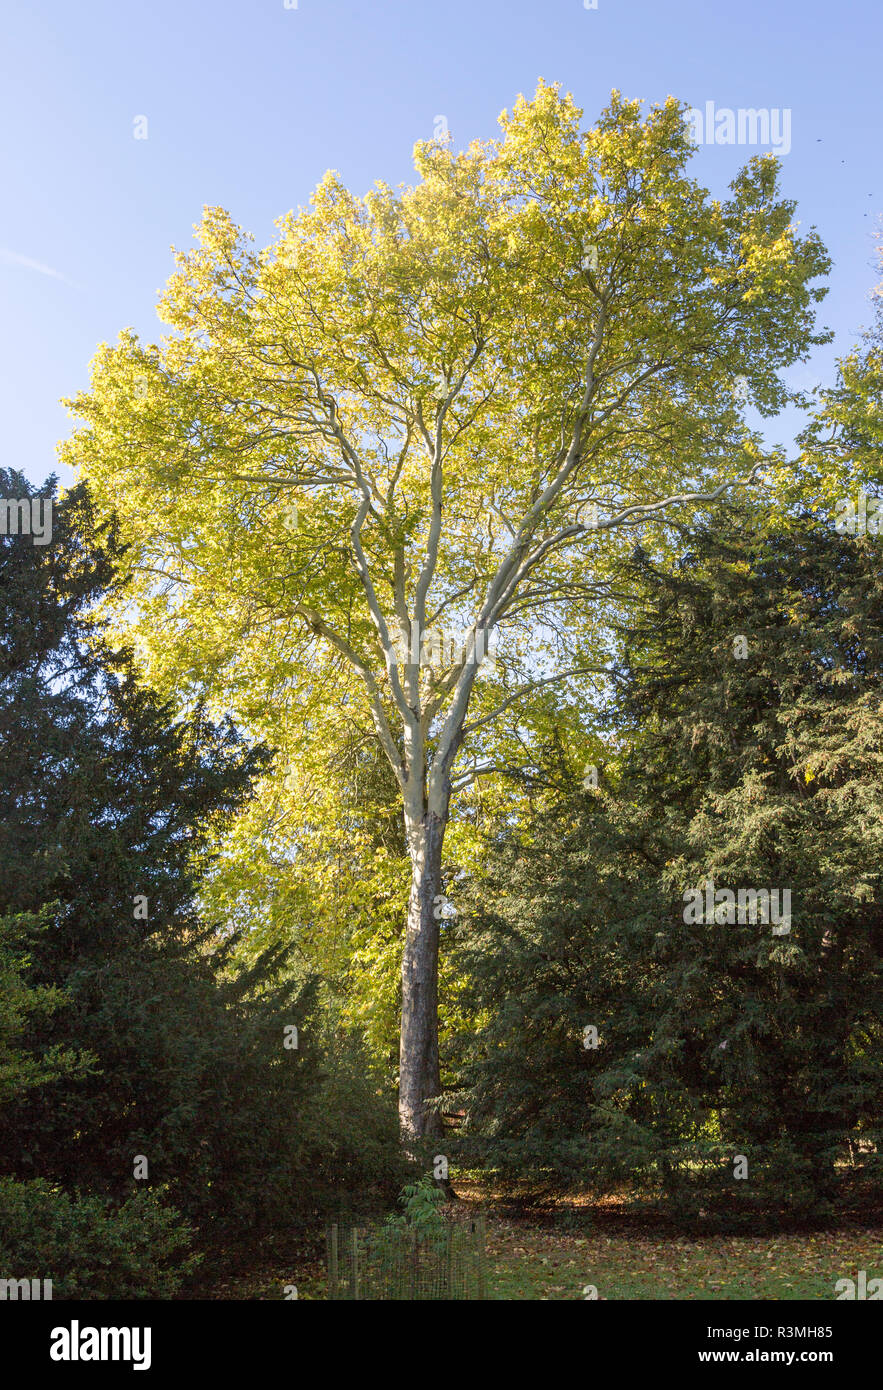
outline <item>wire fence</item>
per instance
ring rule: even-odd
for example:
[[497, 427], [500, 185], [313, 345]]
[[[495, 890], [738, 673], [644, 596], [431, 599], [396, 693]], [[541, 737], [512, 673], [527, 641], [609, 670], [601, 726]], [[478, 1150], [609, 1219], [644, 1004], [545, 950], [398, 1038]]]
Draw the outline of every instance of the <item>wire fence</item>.
[[377, 1300], [422, 1301], [479, 1300], [486, 1298], [485, 1221], [483, 1213], [463, 1218], [447, 1219], [442, 1233], [422, 1239], [415, 1232], [385, 1225], [362, 1226], [333, 1224], [326, 1230], [328, 1300], [372, 1301]]

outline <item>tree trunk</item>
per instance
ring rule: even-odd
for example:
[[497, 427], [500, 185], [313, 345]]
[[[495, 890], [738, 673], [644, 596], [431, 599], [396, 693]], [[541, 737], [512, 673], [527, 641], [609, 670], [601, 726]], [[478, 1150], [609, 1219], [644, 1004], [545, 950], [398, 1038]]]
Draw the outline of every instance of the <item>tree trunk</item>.
[[400, 1049], [399, 1115], [404, 1138], [414, 1140], [441, 1135], [441, 1117], [426, 1108], [425, 1101], [440, 1094], [438, 1037], [438, 974], [439, 928], [435, 899], [440, 892], [442, 852], [445, 822], [437, 813], [427, 810], [418, 824], [409, 828], [412, 877], [402, 964], [402, 1003]]

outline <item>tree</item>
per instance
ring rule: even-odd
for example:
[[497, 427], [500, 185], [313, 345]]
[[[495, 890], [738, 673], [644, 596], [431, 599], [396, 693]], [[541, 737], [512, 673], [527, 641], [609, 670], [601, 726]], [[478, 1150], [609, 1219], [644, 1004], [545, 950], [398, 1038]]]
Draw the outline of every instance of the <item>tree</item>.
[[[330, 1047], [312, 980], [293, 967], [291, 945], [257, 952], [247, 968], [233, 968], [236, 932], [198, 914], [196, 898], [217, 825], [238, 814], [271, 754], [249, 745], [228, 721], [215, 725], [200, 710], [179, 719], [134, 674], [128, 653], [113, 649], [95, 610], [114, 583], [120, 549], [113, 531], [97, 531], [84, 485], [53, 502], [53, 543], [42, 548], [19, 534], [0, 540], [0, 727], [5, 764], [0, 793], [0, 977], [6, 997], [0, 1011], [0, 1171], [115, 1198], [131, 1193], [135, 1156], [147, 1158], [146, 1181], [168, 1185], [177, 1204], [207, 1232], [214, 1224], [249, 1233], [277, 1225], [346, 1189], [366, 1189], [397, 1151], [394, 1117], [378, 1100], [349, 1039]], [[23, 478], [3, 476], [0, 485], [8, 495], [31, 497]]]
[[[507, 828], [470, 896], [457, 954], [470, 980], [475, 1035], [465, 1041], [467, 1129], [483, 1160], [511, 1172], [553, 1175], [559, 1184], [609, 1186], [627, 1176], [653, 1179], [695, 1211], [716, 1194], [731, 1212], [824, 1210], [837, 1192], [835, 1164], [855, 1144], [867, 1149], [865, 1171], [880, 1174], [883, 1001], [883, 888], [880, 875], [883, 642], [880, 569], [872, 540], [838, 537], [831, 520], [798, 515], [788, 530], [762, 536], [749, 513], [737, 512], [714, 531], [685, 536], [680, 563], [657, 565], [645, 557], [632, 567], [643, 602], [623, 637], [630, 654], [610, 721], [619, 748], [596, 789], [558, 792], [518, 829]], [[779, 885], [791, 895], [789, 930], [770, 913], [734, 910], [739, 894]], [[747, 1182], [733, 1181], [733, 1154], [746, 1156]], [[713, 919], [704, 905], [707, 883], [718, 894]], [[702, 891], [702, 915], [690, 911], [695, 888]], [[733, 652], [736, 636], [746, 636], [745, 656]]]
[[38, 1056], [30, 1055], [21, 1048], [21, 1040], [34, 1018], [45, 1018], [67, 1002], [63, 992], [52, 986], [33, 987], [26, 978], [29, 965], [28, 945], [35, 933], [45, 929], [45, 923], [38, 917], [20, 914], [13, 917], [0, 917], [0, 1107], [34, 1087], [43, 1085], [61, 1075], [72, 1076], [88, 1067], [88, 1059], [80, 1056], [74, 1050], [56, 1047]]
[[[849, 535], [879, 535], [883, 529], [883, 513], [879, 505], [883, 481], [883, 280], [872, 293], [875, 310], [874, 319], [854, 349], [839, 360], [835, 386], [818, 391], [820, 398], [802, 438], [803, 449], [796, 471], [796, 483], [803, 495], [815, 497], [817, 505], [835, 511], [837, 528]], [[883, 272], [883, 237], [878, 239], [877, 268]], [[860, 499], [869, 492], [875, 501], [870, 507]]]
[[[85, 424], [62, 455], [89, 479], [100, 508], [118, 513], [135, 582], [133, 620], [153, 680], [185, 704], [208, 697], [253, 730], [316, 747], [342, 722], [373, 733], [392, 769], [403, 812], [411, 879], [401, 970], [400, 1118], [411, 1139], [437, 1128], [439, 903], [444, 838], [453, 804], [477, 779], [524, 755], [553, 715], [578, 728], [606, 668], [601, 618], [606, 562], [635, 526], [681, 507], [703, 508], [761, 468], [765, 455], [742, 421], [743, 398], [770, 414], [794, 398], [777, 374], [813, 344], [814, 280], [829, 264], [815, 233], [798, 239], [771, 159], [753, 159], [734, 182], [728, 201], [715, 201], [684, 172], [691, 150], [684, 110], [673, 98], [646, 116], [616, 93], [595, 127], [585, 132], [573, 99], [543, 84], [501, 119], [503, 137], [456, 154], [444, 143], [420, 143], [414, 151], [419, 184], [398, 194], [382, 184], [360, 200], [329, 173], [314, 193], [311, 209], [281, 219], [277, 244], [257, 255], [223, 210], [206, 209], [197, 250], [180, 255], [160, 310], [174, 333], [160, 345], [145, 345], [130, 331], [96, 355], [91, 390], [71, 403]], [[500, 641], [494, 667], [486, 660], [495, 633]]]

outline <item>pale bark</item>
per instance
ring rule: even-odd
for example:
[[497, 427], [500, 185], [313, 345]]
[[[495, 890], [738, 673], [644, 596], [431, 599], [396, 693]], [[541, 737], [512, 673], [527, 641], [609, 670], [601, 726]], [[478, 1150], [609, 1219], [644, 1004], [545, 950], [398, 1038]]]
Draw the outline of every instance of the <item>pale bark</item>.
[[[292, 362], [312, 378], [316, 407], [304, 422], [308, 435], [323, 438], [340, 452], [335, 482], [352, 485], [361, 501], [350, 529], [351, 555], [383, 658], [382, 664], [354, 648], [348, 637], [306, 604], [297, 605], [296, 613], [350, 663], [364, 684], [375, 729], [401, 790], [412, 875], [402, 963], [402, 1009], [400, 1043], [400, 1117], [404, 1135], [412, 1140], [441, 1133], [440, 1116], [426, 1104], [439, 1096], [438, 1001], [439, 922], [434, 909], [441, 890], [442, 854], [455, 759], [465, 738], [549, 680], [530, 680], [469, 726], [466, 721], [478, 664], [475, 644], [515, 610], [516, 601], [542, 563], [580, 540], [590, 528], [577, 521], [538, 541], [536, 533], [593, 451], [592, 438], [633, 391], [671, 364], [663, 359], [648, 366], [599, 412], [594, 414], [595, 369], [607, 322], [607, 294], [598, 294], [598, 314], [587, 348], [580, 403], [547, 469], [538, 458], [535, 488], [520, 523], [504, 526], [511, 538], [476, 607], [470, 650], [426, 690], [421, 689], [419, 648], [440, 556], [444, 494], [445, 424], [453, 404], [486, 344], [481, 332], [462, 370], [447, 379], [432, 422], [427, 423], [420, 399], [402, 414], [404, 442], [393, 476], [383, 485], [375, 478], [341, 421], [337, 405], [314, 366]], [[390, 614], [374, 580], [362, 536], [366, 522], [394, 513], [394, 495], [413, 437], [422, 442], [429, 467], [430, 502], [425, 554], [414, 585], [411, 609], [407, 601], [408, 576], [404, 549], [394, 549]], [[745, 477], [728, 481], [709, 491], [688, 491], [629, 505], [590, 529], [607, 530], [630, 525], [686, 503], [712, 503], [734, 486], [754, 480], [758, 464]], [[416, 631], [417, 647], [400, 666], [391, 635], [395, 628], [407, 639]], [[433, 620], [472, 592], [476, 581], [470, 581], [436, 605]], [[457, 791], [496, 764], [476, 764], [453, 781]], [[604, 667], [584, 667], [556, 675], [603, 674]], [[438, 720], [432, 756], [428, 749], [430, 727]], [[280, 486], [298, 486], [302, 478], [278, 478]], [[312, 481], [328, 481], [326, 463]], [[446, 445], [465, 427], [461, 422]]]
[[441, 1117], [426, 1106], [426, 1102], [438, 1096], [440, 1088], [438, 1036], [438, 977], [439, 921], [435, 914], [435, 898], [440, 893], [442, 853], [445, 825], [434, 812], [427, 810], [421, 822], [411, 830], [412, 878], [402, 961], [402, 1003], [400, 1045], [399, 1109], [401, 1126], [406, 1139], [414, 1140], [441, 1133]]

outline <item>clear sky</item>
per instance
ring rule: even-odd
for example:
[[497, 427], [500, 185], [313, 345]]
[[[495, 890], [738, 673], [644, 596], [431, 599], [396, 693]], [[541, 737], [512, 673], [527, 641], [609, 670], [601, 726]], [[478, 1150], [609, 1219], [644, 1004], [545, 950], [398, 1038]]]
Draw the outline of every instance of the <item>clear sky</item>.
[[[614, 88], [651, 103], [672, 94], [697, 108], [790, 110], [791, 150], [783, 159], [783, 192], [796, 200], [802, 224], [816, 224], [835, 261], [821, 317], [837, 336], [798, 377], [802, 385], [830, 376], [833, 361], [871, 318], [875, 231], [881, 226], [881, 60], [883, 24], [880, 0], [597, 0], [596, 10], [574, 0], [298, 0], [295, 9], [281, 0], [6, 0], [0, 34], [0, 136], [2, 349], [1, 384], [6, 464], [39, 482], [56, 467], [54, 445], [72, 426], [58, 399], [88, 384], [87, 366], [97, 344], [131, 325], [148, 341], [159, 336], [155, 296], [172, 269], [170, 245], [187, 246], [204, 204], [221, 204], [265, 245], [278, 215], [304, 204], [325, 170], [334, 167], [357, 193], [376, 181], [409, 182], [413, 141], [432, 137], [443, 117], [457, 146], [497, 133], [496, 117], [520, 93], [533, 94], [538, 77], [563, 83], [593, 121]], [[754, 148], [701, 145], [692, 165], [694, 175], [719, 195]], [[136, 118], [147, 116], [147, 139], [135, 139]]]

